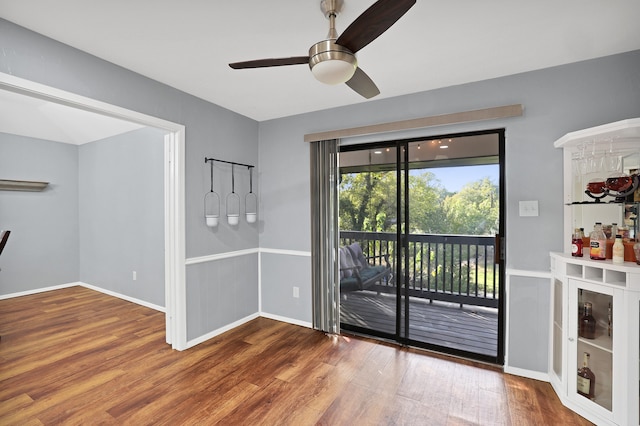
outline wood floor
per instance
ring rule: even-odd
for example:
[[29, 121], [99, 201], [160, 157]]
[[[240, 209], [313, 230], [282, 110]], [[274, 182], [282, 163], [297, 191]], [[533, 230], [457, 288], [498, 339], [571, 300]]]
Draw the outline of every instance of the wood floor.
[[[411, 297], [409, 311], [409, 338], [416, 341], [493, 357], [497, 357], [498, 335], [498, 316], [497, 309], [470, 306], [465, 304], [461, 309], [459, 304], [435, 301], [431, 304], [428, 300]], [[396, 296], [389, 294], [378, 294], [374, 291], [357, 291], [342, 294], [340, 315], [342, 323], [395, 335], [396, 323]]]
[[267, 319], [259, 318], [184, 352], [173, 351], [164, 341], [164, 315], [155, 311], [79, 287], [0, 301], [0, 425], [214, 425], [585, 425], [589, 423], [563, 407], [547, 383], [506, 375], [492, 367], [387, 345], [356, 337], [329, 337], [317, 331]]

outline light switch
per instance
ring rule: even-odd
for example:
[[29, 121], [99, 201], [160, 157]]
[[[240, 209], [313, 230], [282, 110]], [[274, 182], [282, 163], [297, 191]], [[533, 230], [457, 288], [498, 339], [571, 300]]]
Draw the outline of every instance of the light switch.
[[531, 201], [519, 201], [519, 216], [539, 216], [538, 209], [538, 200]]

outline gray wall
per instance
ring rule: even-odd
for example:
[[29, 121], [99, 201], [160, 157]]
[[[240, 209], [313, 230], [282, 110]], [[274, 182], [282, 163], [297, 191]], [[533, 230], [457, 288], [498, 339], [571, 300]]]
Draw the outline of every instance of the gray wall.
[[[304, 134], [511, 104], [522, 104], [525, 109], [522, 117], [432, 128], [410, 133], [427, 137], [449, 133], [506, 127], [506, 262], [508, 268], [544, 272], [549, 270], [549, 251], [561, 251], [563, 247], [562, 232], [562, 152], [553, 148], [553, 142], [567, 132], [640, 115], [640, 50], [599, 59], [421, 93], [295, 116], [260, 123], [260, 158], [263, 218], [265, 225], [260, 234], [260, 247], [309, 251], [310, 231], [308, 218], [309, 204], [309, 149], [303, 140]], [[529, 309], [513, 309], [509, 318], [511, 336], [527, 333], [530, 339], [512, 339], [508, 348], [510, 366], [546, 373], [546, 351], [548, 347], [548, 317], [538, 317], [532, 326], [530, 312], [548, 312], [549, 284], [546, 280], [515, 279], [510, 295], [517, 307], [526, 299]], [[283, 295], [282, 299], [269, 305], [269, 314], [291, 316], [296, 315], [291, 294], [292, 279], [288, 271], [295, 269], [299, 275], [310, 275], [310, 260], [306, 261], [306, 271], [300, 271], [300, 257], [283, 255], [278, 270], [272, 268], [268, 277], [263, 276], [262, 286]], [[523, 200], [538, 200], [540, 215], [536, 217], [518, 217], [518, 203]], [[381, 135], [385, 138], [406, 136], [402, 135]], [[302, 315], [296, 319], [303, 320], [309, 317]]]
[[[509, 349], [508, 357], [510, 366], [528, 370], [546, 373], [548, 369], [549, 339], [549, 324], [548, 319], [550, 315], [550, 285], [548, 279], [540, 278], [512, 276], [510, 280], [511, 293], [509, 299], [509, 310], [511, 318], [508, 331]], [[539, 342], [533, 345], [532, 342]]]
[[188, 340], [192, 340], [224, 327], [230, 324], [229, 318], [243, 319], [257, 313], [259, 308], [258, 301], [258, 289], [256, 278], [258, 271], [258, 254], [256, 253], [223, 260], [218, 260], [191, 265], [187, 269], [187, 281], [212, 283], [207, 286], [187, 286], [188, 323], [195, 325], [188, 329]]
[[[311, 279], [309, 267], [310, 257], [297, 255], [292, 256], [275, 253], [263, 253], [261, 267], [262, 312], [269, 314], [291, 319], [295, 319], [297, 323], [312, 324], [312, 290], [309, 284]], [[293, 297], [293, 287], [298, 287], [298, 297]]]
[[[149, 127], [91, 143], [79, 146], [79, 215], [80, 281], [108, 290], [160, 306], [165, 306], [164, 289], [164, 132]], [[133, 280], [132, 271], [136, 271], [137, 279]]]
[[78, 182], [77, 178], [78, 162], [77, 146], [0, 133], [0, 179], [40, 181], [50, 182], [49, 186], [42, 192], [0, 191], [0, 229], [9, 229], [12, 233], [0, 259], [0, 295], [19, 293], [78, 281]]
[[[258, 223], [251, 226], [243, 222], [234, 229], [223, 223], [215, 232], [206, 227], [203, 217], [203, 196], [209, 189], [208, 170], [203, 162], [205, 156], [249, 164], [258, 164], [258, 122], [180, 91], [30, 31], [0, 18], [0, 44], [3, 53], [0, 57], [0, 72], [12, 75], [132, 110], [185, 125], [186, 129], [186, 258], [215, 255], [226, 252], [258, 247]], [[205, 276], [187, 271], [187, 289], [203, 296], [198, 302], [213, 307], [218, 303], [219, 290], [229, 283], [217, 281], [216, 274]], [[257, 290], [258, 277], [250, 256], [243, 256], [238, 259], [223, 259], [215, 263], [223, 269], [228, 262], [251, 276], [251, 281]], [[202, 315], [189, 314], [187, 327], [189, 336], [195, 335], [191, 330], [206, 330], [208, 322]], [[222, 323], [229, 324], [245, 317], [245, 308], [226, 311]], [[254, 295], [238, 294], [237, 300], [229, 301], [231, 306], [251, 305]], [[223, 171], [219, 179], [225, 195], [230, 191], [230, 171]], [[245, 191], [248, 186], [248, 175], [238, 175], [238, 187]], [[186, 311], [193, 309], [189, 303]]]

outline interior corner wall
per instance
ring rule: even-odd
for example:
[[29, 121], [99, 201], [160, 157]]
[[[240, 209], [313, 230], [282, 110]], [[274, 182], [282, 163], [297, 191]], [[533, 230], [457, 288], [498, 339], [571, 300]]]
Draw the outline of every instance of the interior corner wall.
[[[506, 128], [506, 267], [518, 270], [549, 273], [549, 251], [561, 251], [563, 247], [562, 152], [553, 147], [553, 142], [568, 132], [624, 119], [640, 116], [640, 50], [606, 57], [483, 81], [262, 122], [260, 126], [260, 150], [262, 199], [262, 215], [266, 225], [260, 232], [261, 249], [296, 250], [310, 250], [309, 199], [309, 149], [303, 138], [306, 134], [521, 103], [525, 113], [520, 117], [443, 126], [402, 133], [379, 135], [380, 140], [416, 136], [430, 137], [453, 133], [500, 128]], [[547, 372], [546, 356], [534, 360], [541, 354], [548, 354], [549, 317], [535, 318], [534, 332], [521, 326], [531, 327], [529, 312], [547, 312], [550, 303], [547, 280], [514, 280], [509, 297], [517, 301], [526, 300], [532, 303], [527, 311], [512, 311], [509, 320], [511, 334], [531, 336], [524, 341], [512, 340], [506, 349], [511, 367]], [[279, 269], [269, 268], [269, 290], [288, 296], [271, 305], [271, 314], [286, 316], [295, 301], [291, 294], [291, 267], [296, 267], [297, 273], [310, 277], [311, 261], [307, 265], [307, 270], [299, 271], [299, 258], [282, 254]], [[519, 217], [518, 206], [522, 200], [538, 200], [540, 214], [536, 217]]]
[[0, 179], [51, 182], [43, 192], [0, 191], [0, 229], [7, 229], [12, 232], [0, 259], [0, 296], [23, 293], [49, 287], [74, 283], [78, 281], [78, 184], [77, 180], [78, 160], [77, 146], [8, 134], [0, 133]]
[[79, 231], [80, 281], [112, 292], [159, 306], [165, 307], [164, 210], [164, 132], [153, 128], [144, 128], [98, 141], [81, 145], [79, 149]]

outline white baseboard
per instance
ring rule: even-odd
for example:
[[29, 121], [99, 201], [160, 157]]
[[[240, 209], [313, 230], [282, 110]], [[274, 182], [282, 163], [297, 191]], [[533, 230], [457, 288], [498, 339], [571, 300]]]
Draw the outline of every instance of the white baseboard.
[[308, 328], [313, 328], [312, 323], [298, 320], [290, 318], [277, 315], [269, 314], [270, 313], [261, 312], [260, 315], [262, 317], [279, 321]]
[[504, 366], [504, 372], [508, 374], [519, 376], [546, 382], [550, 382], [550, 378], [548, 373], [546, 373], [529, 370], [514, 367]]
[[125, 295], [108, 290], [87, 283], [81, 282], [76, 284], [78, 285], [104, 294], [105, 294], [137, 304], [143, 306], [165, 313], [166, 313], [165, 307], [154, 304], [135, 298]]
[[3, 295], [0, 295], [0, 300], [8, 299], [18, 297], [36, 294], [51, 291], [72, 287], [82, 285], [78, 282], [70, 283], [59, 285], [31, 290], [15, 293]]
[[217, 329], [206, 334], [191, 340], [187, 341], [186, 345], [185, 350], [204, 342], [221, 334], [248, 322], [261, 316], [257, 313], [255, 313], [241, 319], [225, 326]]
[[124, 295], [108, 290], [82, 282], [74, 282], [43, 288], [42, 288], [4, 295], [0, 295], [0, 300], [36, 294], [51, 291], [78, 286], [84, 287], [104, 294], [118, 298], [143, 306], [162, 312], [166, 312], [166, 308], [139, 299]]

